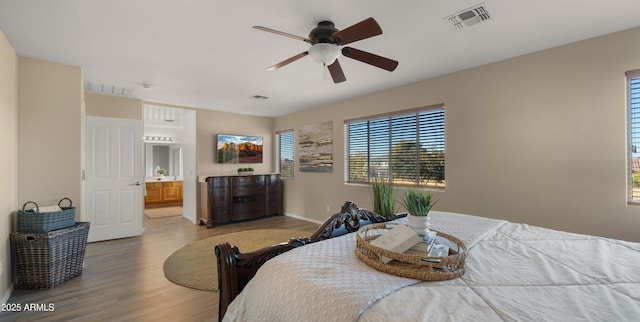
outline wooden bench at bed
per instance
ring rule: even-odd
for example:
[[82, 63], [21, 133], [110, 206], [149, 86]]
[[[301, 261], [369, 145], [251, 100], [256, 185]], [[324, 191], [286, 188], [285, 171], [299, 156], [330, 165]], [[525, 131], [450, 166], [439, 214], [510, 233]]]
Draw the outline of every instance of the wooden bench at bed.
[[368, 224], [385, 222], [405, 217], [407, 213], [401, 213], [393, 215], [388, 218], [375, 213], [366, 209], [359, 209], [355, 203], [348, 201], [341, 207], [341, 212], [331, 216], [309, 237], [302, 237], [292, 238], [288, 241], [248, 253], [240, 253], [240, 249], [236, 246], [232, 246], [228, 243], [220, 244], [215, 247], [215, 253], [217, 257], [218, 268], [219, 300], [219, 309], [218, 320], [222, 320], [228, 306], [241, 291], [262, 265], [268, 260], [291, 249], [356, 231], [361, 227]]

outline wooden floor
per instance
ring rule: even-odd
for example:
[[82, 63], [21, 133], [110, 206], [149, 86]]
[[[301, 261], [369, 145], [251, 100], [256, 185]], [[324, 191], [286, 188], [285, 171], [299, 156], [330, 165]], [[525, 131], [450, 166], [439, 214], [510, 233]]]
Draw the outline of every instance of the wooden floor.
[[[0, 313], [0, 321], [213, 321], [217, 321], [218, 303], [218, 293], [196, 290], [173, 284], [164, 277], [163, 268], [164, 261], [170, 254], [191, 242], [213, 236], [245, 230], [266, 228], [303, 230], [313, 232], [319, 225], [285, 216], [271, 216], [260, 219], [224, 225], [210, 229], [196, 225], [181, 217], [171, 217], [155, 219], [144, 219], [145, 231], [144, 236], [87, 244], [85, 264], [82, 275], [57, 287], [46, 290], [25, 290], [16, 288], [9, 299], [9, 303], [24, 305], [29, 303], [53, 305], [55, 310], [48, 312], [38, 312]], [[215, 256], [212, 248], [211, 253], [202, 256]]]

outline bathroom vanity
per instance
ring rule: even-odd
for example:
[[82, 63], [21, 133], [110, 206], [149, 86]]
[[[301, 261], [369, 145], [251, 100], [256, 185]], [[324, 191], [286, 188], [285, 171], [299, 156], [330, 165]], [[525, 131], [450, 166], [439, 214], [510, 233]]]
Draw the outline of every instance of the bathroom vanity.
[[149, 179], [146, 183], [145, 208], [150, 207], [155, 207], [178, 206], [183, 204], [183, 181], [179, 180], [161, 179], [162, 180], [153, 179]]

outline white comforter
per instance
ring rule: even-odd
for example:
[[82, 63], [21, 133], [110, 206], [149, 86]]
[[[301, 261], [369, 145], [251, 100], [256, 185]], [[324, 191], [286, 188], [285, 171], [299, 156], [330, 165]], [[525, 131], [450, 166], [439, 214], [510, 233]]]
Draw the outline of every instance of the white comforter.
[[294, 249], [267, 262], [228, 308], [225, 321], [507, 321], [640, 321], [640, 244], [569, 233], [478, 217], [433, 211], [431, 215], [432, 228], [455, 236], [464, 241], [468, 248], [465, 273], [461, 278], [438, 282], [427, 282], [399, 277], [374, 270], [355, 257], [355, 233]]

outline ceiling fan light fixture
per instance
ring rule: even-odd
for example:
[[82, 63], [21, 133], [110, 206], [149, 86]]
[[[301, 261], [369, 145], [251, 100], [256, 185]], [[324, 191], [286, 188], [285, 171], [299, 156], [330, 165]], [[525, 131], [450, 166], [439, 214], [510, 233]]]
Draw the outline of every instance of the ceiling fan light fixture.
[[349, 47], [342, 47], [348, 44], [382, 34], [382, 30], [374, 18], [368, 18], [346, 28], [341, 30], [336, 29], [332, 21], [322, 21], [318, 23], [318, 26], [312, 29], [308, 37], [302, 37], [272, 29], [260, 26], [254, 26], [254, 28], [303, 41], [312, 45], [308, 50], [300, 53], [284, 60], [268, 68], [268, 70], [275, 70], [287, 65], [306, 56], [310, 56], [317, 62], [323, 65], [325, 80], [328, 71], [334, 83], [340, 83], [347, 80], [337, 58], [343, 56], [352, 59], [389, 71], [394, 71], [398, 65], [397, 61], [368, 52]]
[[340, 49], [337, 45], [329, 43], [317, 43], [312, 45], [308, 52], [311, 57], [317, 62], [322, 64], [326, 66], [333, 64], [335, 60], [339, 57], [341, 53]]

